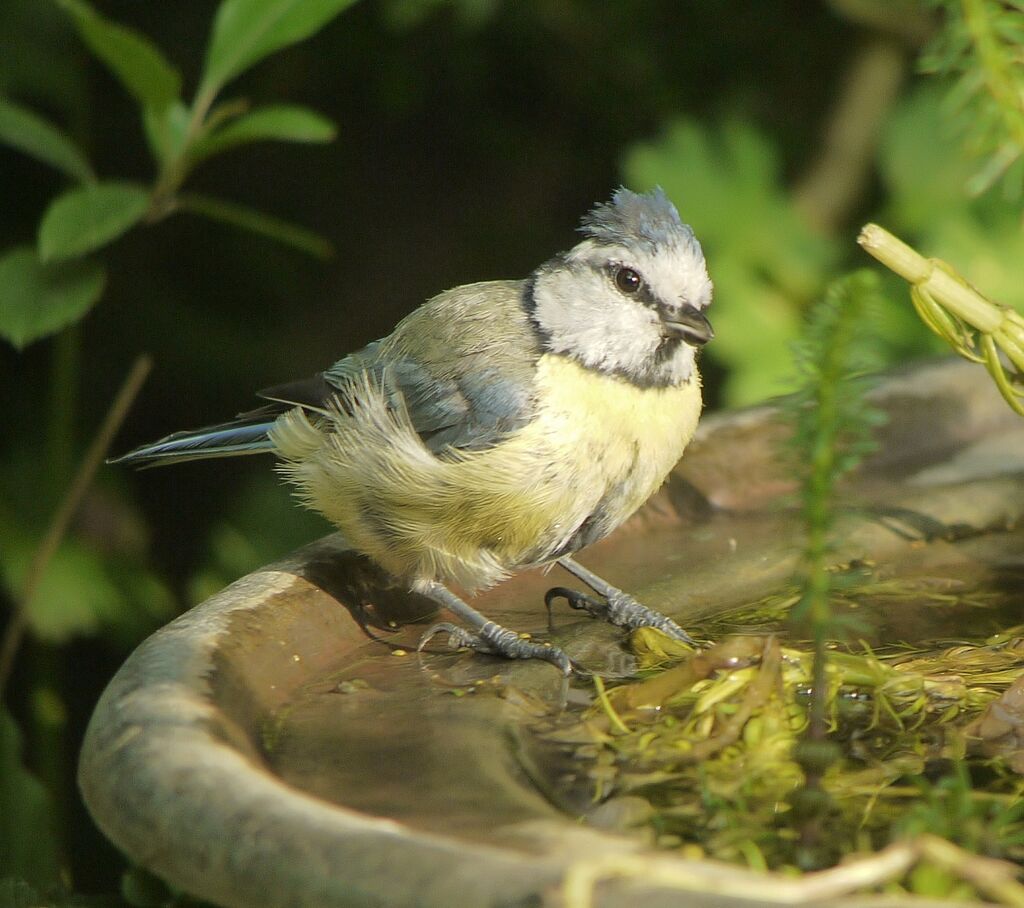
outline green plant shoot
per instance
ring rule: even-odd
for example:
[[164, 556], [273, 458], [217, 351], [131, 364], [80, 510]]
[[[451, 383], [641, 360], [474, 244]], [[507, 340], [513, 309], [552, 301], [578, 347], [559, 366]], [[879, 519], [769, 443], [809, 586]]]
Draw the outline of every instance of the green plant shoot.
[[868, 223], [862, 230], [858, 242], [871, 255], [910, 283], [912, 302], [922, 321], [962, 357], [984, 365], [994, 380], [1001, 394], [1014, 411], [1024, 417], [1024, 316], [1012, 308], [991, 302], [970, 285], [946, 262], [933, 258], [927, 259], [880, 226]]
[[[821, 840], [821, 822], [830, 805], [820, 783], [827, 768], [840, 757], [838, 748], [828, 740], [830, 689], [827, 644], [841, 634], [850, 621], [834, 613], [831, 602], [830, 535], [834, 523], [836, 490], [839, 479], [873, 449], [872, 429], [879, 421], [878, 413], [866, 402], [867, 374], [874, 366], [864, 326], [870, 323], [872, 304], [879, 289], [874, 275], [861, 270], [838, 280], [829, 286], [823, 301], [812, 310], [804, 338], [795, 351], [800, 387], [787, 406], [794, 429], [792, 443], [799, 463], [805, 464], [802, 479], [803, 514], [806, 536], [801, 598], [790, 620], [813, 639], [812, 689], [806, 737], [797, 745], [794, 756], [804, 772], [805, 783], [791, 798], [794, 814], [803, 823], [802, 834], [805, 847], [814, 850]], [[809, 866], [819, 866], [824, 860], [815, 854], [802, 861]]]

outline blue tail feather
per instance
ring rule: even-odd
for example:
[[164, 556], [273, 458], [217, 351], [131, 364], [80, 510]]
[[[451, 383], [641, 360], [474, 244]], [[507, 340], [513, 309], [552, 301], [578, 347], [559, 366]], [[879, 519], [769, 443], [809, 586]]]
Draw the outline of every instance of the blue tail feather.
[[124, 463], [143, 468], [202, 459], [238, 456], [272, 451], [273, 447], [268, 434], [276, 419], [272, 417], [245, 422], [239, 421], [175, 433], [157, 441], [140, 446], [125, 454], [107, 461], [111, 463]]

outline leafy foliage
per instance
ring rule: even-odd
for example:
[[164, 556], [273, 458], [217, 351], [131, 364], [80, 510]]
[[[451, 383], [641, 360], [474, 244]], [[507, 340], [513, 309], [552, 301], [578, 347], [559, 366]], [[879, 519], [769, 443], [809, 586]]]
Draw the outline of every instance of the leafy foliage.
[[1001, 180], [1009, 197], [1019, 201], [1024, 195], [1024, 68], [1020, 65], [1024, 50], [1024, 5], [1018, 0], [931, 0], [943, 12], [947, 20], [921, 61], [924, 71], [953, 77], [955, 84], [948, 94], [945, 103], [964, 138], [967, 150], [976, 163], [965, 187], [971, 194], [980, 195]]
[[[122, 636], [132, 640], [173, 616], [175, 603], [168, 589], [155, 577], [127, 559], [106, 557], [74, 540], [66, 541], [49, 564], [45, 577], [30, 603], [29, 618], [33, 633], [40, 639], [56, 644], [66, 643], [75, 637], [95, 634], [102, 629], [117, 629]], [[4, 585], [13, 597], [19, 590], [32, 552], [26, 548], [27, 538], [10, 538], [10, 547], [2, 564]]]
[[78, 147], [61, 131], [31, 111], [0, 98], [0, 141], [62, 171], [72, 178], [82, 182], [92, 182], [95, 178], [90, 163]]
[[0, 333], [19, 350], [38, 338], [47, 336], [82, 318], [101, 296], [105, 280], [104, 269], [96, 262], [86, 259], [64, 263], [41, 263], [32, 247], [15, 247], [0, 258]]
[[992, 192], [975, 198], [966, 191], [974, 168], [970, 154], [955, 139], [955, 128], [943, 114], [944, 94], [933, 85], [926, 85], [909, 94], [893, 113], [882, 136], [879, 160], [887, 201], [880, 218], [900, 231], [915, 237], [920, 248], [944, 252], [962, 273], [968, 274], [996, 300], [1024, 311], [1024, 286], [1016, 263], [1024, 260], [1024, 237], [1018, 211]]
[[[220, 591], [228, 584], [254, 567], [276, 561], [284, 553], [291, 551], [323, 534], [327, 525], [319, 515], [293, 505], [275, 477], [268, 472], [254, 475], [232, 498], [224, 516], [212, 526], [204, 547], [208, 555], [206, 562], [189, 580], [187, 598], [190, 603], [198, 603]], [[267, 524], [269, 515], [273, 515], [272, 526]]]
[[[0, 97], [0, 142], [53, 168], [75, 183], [46, 205], [35, 246], [15, 246], [0, 254], [0, 335], [18, 349], [78, 322], [97, 303], [107, 283], [105, 266], [91, 256], [143, 223], [155, 224], [184, 209], [275, 239], [323, 258], [330, 253], [329, 243], [311, 232], [232, 202], [181, 191], [196, 165], [230, 150], [264, 140], [321, 144], [333, 139], [337, 130], [325, 116], [296, 105], [271, 105], [251, 111], [244, 98], [216, 104], [222, 85], [273, 53], [315, 33], [355, 0], [225, 0], [219, 7], [199, 91], [191, 105], [184, 100], [182, 75], [147, 35], [104, 17], [84, 0], [56, 0], [85, 44], [137, 103], [155, 168], [151, 185], [120, 179], [98, 179], [89, 158], [64, 131], [26, 107]], [[145, 546], [118, 537], [131, 520], [123, 506], [99, 493], [83, 498], [90, 478], [64, 490], [65, 475], [53, 466], [69, 461], [69, 451], [44, 458], [22, 446], [5, 448], [0, 501], [0, 597], [14, 605], [0, 640], [0, 695], [5, 695], [14, 657], [27, 630], [37, 645], [59, 646], [79, 637], [103, 634], [107, 641], [127, 648], [176, 611], [175, 595], [148, 563]], [[65, 893], [60, 842], [64, 832], [55, 821], [50, 790], [60, 786], [65, 702], [59, 685], [48, 683], [34, 692], [55, 707], [62, 720], [54, 725], [31, 712], [50, 770], [44, 786], [23, 768], [19, 729], [6, 711], [0, 709], [0, 900], [5, 904], [83, 905], [88, 901]], [[71, 436], [77, 364], [75, 337], [57, 343], [50, 433], [62, 446]], [[102, 455], [101, 434], [85, 462], [95, 467]], [[66, 496], [53, 521], [46, 513], [58, 495]], [[63, 538], [76, 510], [84, 523]], [[0, 92], [4, 85], [5, 66], [0, 65]], [[40, 421], [28, 438], [35, 442]]]
[[[707, 356], [727, 369], [723, 398], [730, 406], [752, 403], [793, 389], [789, 347], [799, 337], [805, 316], [836, 265], [852, 253], [846, 238], [824, 235], [810, 227], [783, 181], [776, 144], [752, 125], [734, 118], [716, 129], [680, 119], [668, 124], [659, 138], [634, 145], [624, 158], [623, 171], [628, 184], [643, 187], [659, 184], [673, 197], [703, 243], [715, 288], [716, 342], [708, 347]], [[948, 96], [934, 85], [921, 85], [901, 99], [884, 126], [878, 148], [878, 167], [886, 189], [883, 220], [917, 237], [925, 248], [956, 250], [955, 264], [1004, 303], [1024, 309], [1024, 284], [1015, 263], [1024, 260], [1024, 236], [1017, 211], [992, 193], [976, 198], [970, 191], [977, 164], [970, 150], [955, 141], [956, 126], [943, 111]], [[917, 322], [908, 306], [881, 303], [873, 309], [882, 364], [941, 349]]]
[[839, 614], [833, 606], [831, 591], [833, 585], [829, 558], [837, 482], [874, 448], [872, 432], [882, 416], [866, 402], [867, 376], [878, 367], [869, 326], [878, 303], [878, 280], [872, 272], [860, 271], [831, 284], [823, 301], [812, 309], [803, 341], [794, 351], [799, 378], [798, 390], [784, 405], [793, 424], [794, 467], [801, 480], [804, 525], [806, 534], [801, 598], [792, 611], [791, 622], [814, 641], [810, 710], [806, 735], [796, 746], [794, 757], [804, 772], [804, 785], [794, 792], [790, 801], [804, 823], [802, 835], [806, 849], [800, 863], [812, 868], [830, 862], [830, 856], [822, 850], [823, 824], [833, 806], [821, 788], [821, 780], [840, 754], [835, 743], [827, 739], [830, 694], [828, 678], [829, 644], [852, 626], [849, 614]]
[[70, 14], [83, 40], [94, 54], [108, 66], [121, 83], [145, 109], [162, 111], [179, 97], [182, 82], [180, 74], [165, 58], [160, 50], [146, 37], [131, 29], [104, 18], [82, 0], [59, 0], [60, 5]]
[[40, 258], [44, 263], [71, 259], [96, 250], [118, 238], [143, 218], [149, 205], [149, 195], [144, 186], [125, 182], [102, 182], [84, 186], [62, 195], [49, 206], [40, 224], [38, 248]]
[[213, 106], [224, 85], [271, 54], [316, 33], [355, 0], [225, 0], [218, 8], [197, 96], [190, 106], [182, 99], [182, 76], [147, 35], [103, 17], [84, 0], [58, 0], [89, 49], [137, 101], [157, 173], [152, 187], [116, 179], [97, 183], [87, 157], [55, 126], [28, 110], [0, 98], [0, 140], [76, 178], [82, 185], [61, 195], [48, 206], [39, 227], [37, 262], [29, 263], [22, 251], [9, 257], [21, 276], [18, 305], [0, 307], [0, 334], [21, 346], [55, 331], [82, 316], [103, 289], [95, 266], [83, 266], [92, 278], [85, 293], [78, 269], [58, 280], [42, 264], [75, 259], [104, 247], [143, 221], [154, 223], [184, 209], [278, 241], [323, 259], [331, 253], [329, 244], [311, 232], [233, 202], [192, 194], [178, 195], [196, 164], [239, 146], [265, 140], [321, 144], [335, 138], [335, 127], [324, 116], [296, 105], [278, 105], [247, 112], [248, 102], [236, 101]]
[[311, 231], [270, 216], [256, 212], [247, 207], [196, 193], [183, 193], [178, 200], [179, 210], [199, 214], [211, 219], [267, 237], [321, 259], [328, 259], [332, 254], [332, 247], [326, 240]]
[[1009, 852], [1019, 857], [1024, 851], [1024, 802], [1015, 798], [979, 798], [972, 783], [968, 766], [961, 760], [953, 765], [951, 772], [934, 783], [923, 779], [915, 780], [921, 796], [896, 823], [894, 835], [898, 837], [914, 836], [929, 833], [939, 835], [978, 854], [1001, 857]]
[[243, 115], [212, 132], [193, 146], [191, 157], [193, 165], [204, 159], [237, 147], [255, 142], [270, 140], [304, 143], [320, 143], [332, 141], [337, 133], [334, 124], [318, 113], [296, 105], [276, 105], [260, 108]]
[[310, 37], [335, 17], [353, 4], [356, 0], [223, 0], [215, 17], [199, 92], [200, 96], [215, 95], [223, 85], [274, 52]]
[[879, 281], [874, 271], [861, 270], [831, 283], [822, 301], [811, 310], [803, 337], [794, 349], [799, 390], [783, 403], [794, 425], [792, 442], [797, 470], [803, 477], [802, 492], [806, 525], [826, 532], [832, 524], [831, 504], [838, 481], [876, 447], [871, 433], [882, 417], [867, 401], [866, 394], [880, 365], [871, 328], [875, 310], [882, 304]]

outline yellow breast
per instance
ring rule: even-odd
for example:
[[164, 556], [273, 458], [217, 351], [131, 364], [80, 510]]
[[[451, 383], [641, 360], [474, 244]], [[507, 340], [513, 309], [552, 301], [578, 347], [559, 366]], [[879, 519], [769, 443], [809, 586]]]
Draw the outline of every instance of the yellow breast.
[[394, 411], [369, 382], [353, 387], [327, 425], [314, 426], [299, 409], [279, 419], [272, 436], [284, 460], [283, 472], [299, 487], [300, 499], [335, 523], [351, 543], [393, 573], [411, 580], [454, 581], [469, 588], [490, 585], [516, 568], [552, 560], [574, 537], [582, 524], [598, 512], [602, 536], [628, 517], [654, 492], [677, 461], [695, 429], [701, 405], [698, 377], [679, 387], [640, 389], [624, 380], [586, 370], [564, 357], [546, 356], [539, 361], [536, 388], [538, 415], [523, 429], [490, 449], [438, 458], [425, 447], [404, 412]]
[[608, 513], [613, 528], [631, 515], [656, 490], [679, 459], [695, 430], [702, 405], [698, 374], [683, 385], [661, 388], [641, 388], [626, 380], [585, 369], [568, 358], [551, 356], [542, 359], [537, 380], [544, 406], [538, 420], [525, 430], [526, 435], [543, 435], [563, 465], [578, 501], [577, 508], [591, 513], [598, 500]]

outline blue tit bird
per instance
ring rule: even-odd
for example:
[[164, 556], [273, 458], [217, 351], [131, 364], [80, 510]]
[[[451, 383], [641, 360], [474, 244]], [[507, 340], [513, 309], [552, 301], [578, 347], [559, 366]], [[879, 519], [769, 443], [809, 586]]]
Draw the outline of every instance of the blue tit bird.
[[338, 528], [349, 545], [469, 625], [439, 624], [452, 644], [510, 657], [546, 659], [568, 673], [573, 665], [560, 648], [529, 640], [489, 620], [447, 587], [454, 582], [470, 592], [491, 586], [516, 570], [560, 564], [602, 598], [559, 590], [574, 605], [626, 627], [650, 625], [688, 641], [676, 622], [646, 608], [572, 559], [574, 553], [611, 533], [652, 495], [676, 464], [695, 431], [703, 399], [695, 354], [714, 334], [705, 313], [713, 293], [700, 243], [661, 189], [641, 195], [623, 188], [581, 219], [582, 241], [538, 267], [527, 279], [471, 283], [438, 294], [402, 320], [391, 334], [340, 360], [314, 378], [261, 391], [265, 405], [228, 423], [174, 434], [119, 457], [118, 462], [147, 466], [263, 452], [276, 453], [279, 470], [304, 505], [322, 514]]

